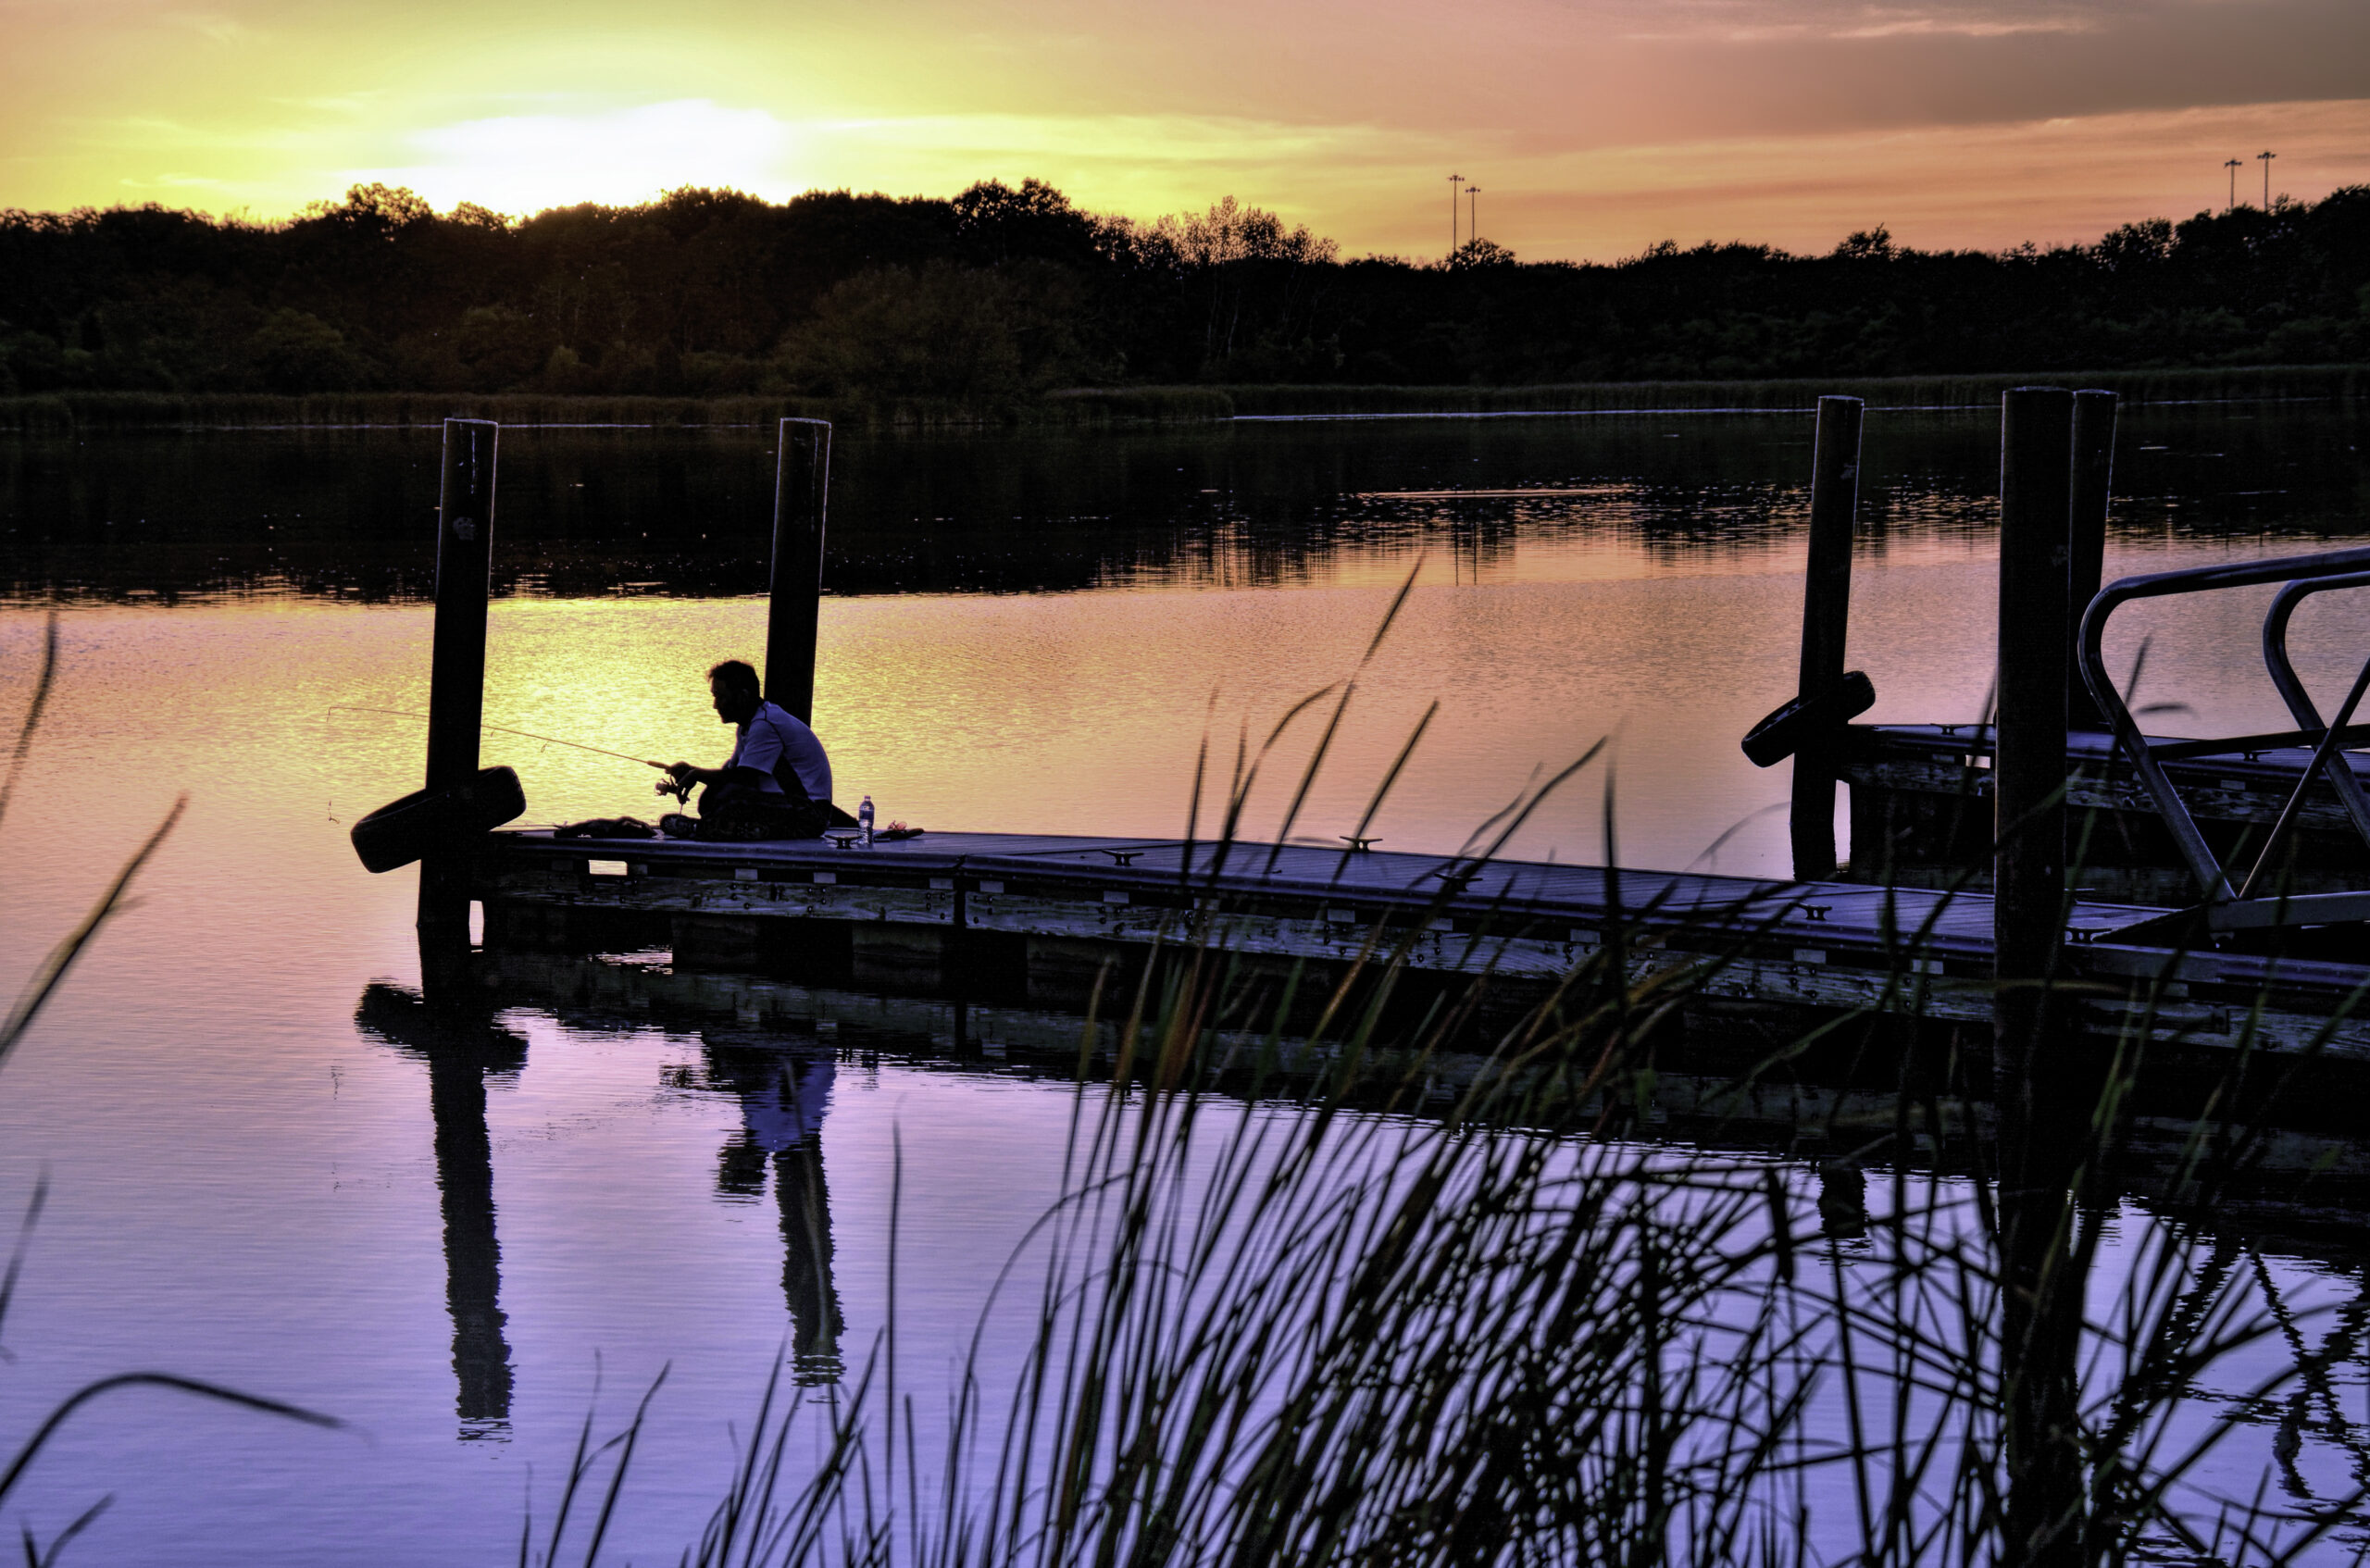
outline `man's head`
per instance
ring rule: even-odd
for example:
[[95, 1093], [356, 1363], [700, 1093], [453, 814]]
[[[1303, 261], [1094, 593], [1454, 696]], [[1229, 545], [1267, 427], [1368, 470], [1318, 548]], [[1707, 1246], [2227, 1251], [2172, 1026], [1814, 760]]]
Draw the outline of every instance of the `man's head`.
[[727, 660], [712, 667], [708, 676], [715, 710], [722, 722], [738, 726], [745, 722], [756, 713], [762, 703], [762, 689], [758, 675], [752, 666], [742, 661]]

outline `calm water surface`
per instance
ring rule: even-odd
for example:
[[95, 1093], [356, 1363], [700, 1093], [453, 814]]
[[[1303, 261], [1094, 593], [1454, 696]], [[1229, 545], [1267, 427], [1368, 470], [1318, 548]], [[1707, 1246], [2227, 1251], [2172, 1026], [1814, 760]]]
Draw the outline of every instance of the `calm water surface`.
[[[0, 1210], [48, 1176], [54, 1194], [5, 1331], [0, 1434], [95, 1374], [160, 1366], [318, 1406], [355, 1424], [331, 1436], [135, 1394], [94, 1413], [40, 1467], [24, 1514], [45, 1536], [105, 1492], [118, 1500], [78, 1549], [103, 1562], [492, 1562], [512, 1556], [530, 1481], [544, 1512], [600, 1374], [611, 1411], [669, 1366], [619, 1540], [635, 1560], [670, 1559], [704, 1520], [795, 1305], [764, 1151], [819, 1137], [847, 1347], [867, 1347], [883, 1322], [886, 1216], [903, 1144], [903, 1334], [936, 1367], [966, 1342], [995, 1271], [1054, 1190], [1073, 1104], [1061, 1085], [942, 1063], [860, 1027], [783, 1057], [686, 1020], [506, 1014], [520, 1050], [488, 1092], [507, 1414], [459, 1409], [426, 1067], [356, 1016], [369, 986], [415, 983], [411, 873], [367, 877], [343, 837], [355, 816], [418, 782], [417, 726], [334, 710], [425, 702], [434, 437], [390, 432], [229, 432], [0, 444], [0, 717], [22, 711], [46, 602], [63, 603], [64, 676], [1, 839], [0, 984], [13, 988], [181, 790], [190, 815], [0, 1081]], [[1346, 832], [1405, 735], [1434, 702], [1441, 710], [1375, 828], [1392, 847], [1450, 849], [1526, 785], [1610, 737], [1608, 753], [1536, 815], [1515, 852], [1599, 861], [1607, 789], [1626, 863], [1782, 874], [1786, 773], [1746, 765], [1735, 740], [1791, 687], [1810, 426], [1805, 417], [1693, 417], [1255, 426], [1085, 437], [842, 442], [817, 712], [845, 796], [927, 828], [1173, 834], [1204, 745], [1228, 768], [1301, 695], [1350, 676], [1404, 576], [1418, 585], [1369, 666], [1302, 830]], [[700, 673], [719, 656], [758, 656], [771, 460], [765, 431], [505, 431], [487, 718], [653, 756], [721, 757]], [[1972, 719], [1984, 704], [1991, 646], [1994, 420], [1982, 415], [1871, 415], [1851, 661], [1876, 678], [1878, 719]], [[2309, 407], [2142, 410], [2125, 418], [2109, 574], [2355, 542], [2370, 479], [2359, 416]], [[2165, 728], [2270, 728], [2279, 718], [2252, 644], [2261, 597], [2127, 616], [2116, 660], [2150, 639], [2144, 696], [2191, 706]], [[643, 770], [491, 735], [486, 758], [519, 767], [534, 821], [651, 809]], [[2325, 595], [2298, 618], [2307, 673], [2341, 687], [2359, 651], [2360, 608]], [[2274, 1254], [2265, 1266], [2305, 1295], [2355, 1291], [2360, 1264]], [[1254, 800], [1254, 824], [1274, 822], [1306, 746], [1289, 735]], [[2352, 1462], [2315, 1437], [2299, 1482], [2327, 1496]], [[2222, 1478], [2251, 1491], [2260, 1450]]]

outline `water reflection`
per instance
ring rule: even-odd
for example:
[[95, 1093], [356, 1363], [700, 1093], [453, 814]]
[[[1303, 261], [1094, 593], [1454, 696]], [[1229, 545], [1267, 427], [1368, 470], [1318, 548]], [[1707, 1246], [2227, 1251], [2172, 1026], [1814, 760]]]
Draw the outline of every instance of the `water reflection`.
[[786, 1047], [779, 1036], [708, 1031], [702, 1033], [706, 1086], [739, 1096], [743, 1126], [718, 1154], [717, 1190], [745, 1200], [760, 1196], [770, 1165], [784, 1248], [783, 1291], [792, 1323], [793, 1375], [800, 1384], [835, 1383], [842, 1370], [838, 1342], [843, 1318], [833, 1277], [830, 1201], [819, 1138], [836, 1072], [835, 1057], [827, 1050]]
[[413, 992], [378, 982], [368, 987], [355, 1014], [358, 1031], [427, 1063], [447, 1270], [447, 1300], [453, 1325], [453, 1365], [457, 1387], [455, 1408], [464, 1439], [506, 1437], [513, 1393], [513, 1367], [500, 1298], [500, 1259], [487, 1107], [487, 1078], [516, 1076], [527, 1062], [525, 1039], [464, 1009], [433, 1006]]
[[[438, 1005], [402, 987], [374, 982], [366, 989], [354, 1015], [360, 1034], [427, 1064], [454, 1341], [455, 1407], [463, 1440], [507, 1437], [514, 1388], [513, 1362], [505, 1333], [487, 1097], [488, 1079], [515, 1079], [527, 1062], [528, 1040], [492, 1020], [487, 1003]], [[771, 1179], [783, 1247], [782, 1290], [792, 1325], [792, 1377], [804, 1385], [834, 1384], [843, 1371], [840, 1344], [844, 1314], [833, 1276], [830, 1204], [820, 1137], [838, 1067], [833, 1052], [778, 1032], [704, 1029], [700, 1076], [676, 1082], [736, 1097], [742, 1123], [717, 1154], [717, 1191], [732, 1200], [757, 1200]]]
[[[1333, 582], [1429, 547], [1459, 580], [1516, 581], [1538, 571], [1536, 556], [1590, 543], [1697, 570], [1710, 558], [1785, 552], [1805, 505], [1811, 426], [1809, 414], [1180, 426], [1125, 431], [871, 438], [845, 431], [835, 445], [829, 585], [835, 593], [1063, 591], [1094, 587], [1248, 587]], [[420, 429], [197, 431], [0, 437], [0, 598], [62, 594], [117, 600], [279, 591], [378, 602], [426, 596], [430, 562], [418, 551], [435, 504], [437, 430]], [[770, 432], [766, 429], [520, 429], [505, 430], [496, 592], [567, 597], [652, 592], [710, 598], [763, 591], [770, 523]], [[2127, 407], [2113, 527], [2125, 537], [2349, 533], [2370, 467], [2345, 412], [2331, 405]], [[1996, 513], [1997, 422], [1994, 413], [1877, 410], [1869, 415], [1861, 498], [1870, 537], [1985, 537]]]

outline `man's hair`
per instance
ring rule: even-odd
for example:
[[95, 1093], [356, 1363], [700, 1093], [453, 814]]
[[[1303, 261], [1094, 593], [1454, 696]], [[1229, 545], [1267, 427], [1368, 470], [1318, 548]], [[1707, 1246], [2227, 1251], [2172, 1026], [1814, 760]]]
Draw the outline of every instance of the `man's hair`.
[[746, 661], [728, 660], [714, 666], [708, 673], [710, 683], [723, 686], [726, 691], [751, 697], [762, 698], [762, 686], [757, 672]]

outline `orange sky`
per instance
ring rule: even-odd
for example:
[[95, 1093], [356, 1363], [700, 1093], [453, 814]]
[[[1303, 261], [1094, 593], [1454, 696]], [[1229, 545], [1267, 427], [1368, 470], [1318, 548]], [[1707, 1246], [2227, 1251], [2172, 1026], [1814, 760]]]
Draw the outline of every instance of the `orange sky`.
[[2260, 150], [2276, 151], [2273, 189], [2308, 198], [2370, 179], [2370, 0], [879, 0], [859, 6], [784, 0], [359, 3], [356, 0], [0, 0], [0, 205], [39, 209], [149, 201], [271, 218], [365, 179], [411, 185], [443, 208], [465, 199], [516, 214], [580, 199], [631, 203], [676, 183], [729, 184], [778, 198], [817, 186], [949, 195], [975, 178], [1047, 178], [1086, 207], [1148, 218], [1232, 193], [1337, 238], [1347, 253], [1436, 254], [1447, 247], [1449, 172], [1478, 182], [1480, 230], [1528, 258], [1617, 258], [1657, 240], [1750, 239], [1822, 251], [1850, 230], [1886, 222], [1902, 242], [1929, 247], [2087, 241], [2120, 221], [2221, 205], [2226, 157], [2247, 157], [2239, 190], [2261, 195]]

